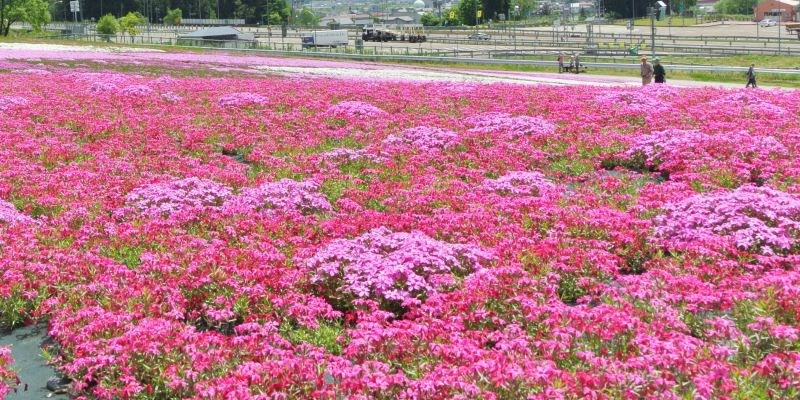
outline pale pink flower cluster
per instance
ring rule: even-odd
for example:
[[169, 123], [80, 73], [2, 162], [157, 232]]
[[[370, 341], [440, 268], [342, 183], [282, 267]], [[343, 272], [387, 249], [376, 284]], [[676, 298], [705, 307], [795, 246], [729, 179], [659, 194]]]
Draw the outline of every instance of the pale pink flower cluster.
[[337, 148], [321, 154], [321, 158], [330, 164], [339, 165], [349, 162], [358, 161], [379, 162], [382, 158], [371, 153], [366, 149]]
[[246, 92], [241, 92], [239, 93], [234, 93], [226, 95], [220, 97], [218, 103], [220, 107], [224, 107], [239, 108], [251, 106], [263, 106], [268, 104], [269, 102], [267, 98], [258, 94]]
[[447, 148], [457, 143], [459, 138], [458, 134], [449, 130], [433, 127], [422, 126], [418, 127], [405, 129], [398, 135], [391, 135], [383, 141], [387, 145], [408, 145], [418, 150], [425, 151], [438, 148]]
[[677, 172], [685, 171], [695, 173], [707, 168], [730, 168], [740, 177], [749, 178], [753, 175], [766, 178], [775, 171], [774, 159], [789, 157], [789, 151], [782, 143], [772, 136], [755, 136], [747, 132], [732, 132], [709, 134], [696, 130], [669, 129], [635, 137], [630, 147], [625, 153], [625, 157], [632, 158], [642, 155], [648, 166], [654, 167], [662, 171]]
[[800, 198], [770, 187], [758, 187], [751, 185], [744, 185], [732, 191], [724, 191], [697, 195], [665, 206], [666, 214], [656, 218], [655, 234], [676, 244], [700, 244], [719, 237], [729, 238], [735, 246], [744, 250], [750, 250], [769, 255], [797, 250], [800, 239]]
[[154, 94], [154, 90], [148, 86], [142, 85], [130, 85], [121, 89], [120, 92], [121, 95], [129, 97], [149, 97]]
[[11, 203], [4, 200], [0, 200], [0, 222], [11, 225], [21, 224], [33, 222], [33, 219], [29, 217], [21, 212]]
[[138, 211], [148, 215], [165, 215], [184, 210], [196, 208], [221, 206], [226, 200], [232, 196], [232, 191], [230, 187], [210, 180], [194, 177], [174, 181], [143, 186], [132, 191], [126, 196], [127, 203]]
[[652, 89], [646, 88], [631, 90], [613, 90], [596, 96], [595, 99], [599, 106], [610, 109], [607, 111], [618, 110], [623, 113], [627, 114], [648, 115], [656, 116], [660, 113], [664, 113], [668, 112], [672, 109], [672, 105], [659, 96], [653, 96]]
[[372, 118], [388, 116], [388, 113], [373, 105], [362, 101], [344, 101], [332, 106], [327, 109], [326, 114], [330, 115], [337, 118]]
[[492, 258], [491, 254], [475, 246], [459, 244], [452, 244], [436, 240], [418, 231], [407, 232], [393, 232], [381, 226], [353, 239], [342, 239], [331, 242], [305, 261], [314, 273], [313, 281], [332, 287], [337, 291], [357, 298], [388, 302], [396, 302], [405, 305], [418, 304], [421, 299], [454, 284], [456, 276], [464, 276], [479, 269]]
[[229, 212], [244, 213], [254, 211], [272, 213], [276, 212], [285, 213], [299, 212], [303, 214], [309, 214], [332, 211], [332, 207], [325, 196], [318, 192], [320, 186], [312, 181], [306, 181], [300, 182], [289, 179], [283, 179], [276, 182], [269, 182], [257, 187], [241, 189], [241, 193], [227, 201], [224, 206]]
[[537, 197], [556, 192], [556, 186], [540, 172], [536, 171], [511, 171], [496, 179], [486, 179], [481, 186], [482, 189], [502, 195], [511, 196], [533, 196]]
[[14, 108], [28, 106], [29, 102], [26, 98], [18, 96], [0, 96], [0, 112], [2, 112], [14, 109]]
[[465, 123], [472, 127], [472, 132], [503, 135], [514, 139], [524, 137], [531, 137], [535, 139], [546, 138], [554, 133], [556, 128], [554, 124], [542, 118], [530, 116], [513, 116], [509, 114], [500, 112], [491, 112], [476, 115], [466, 118]]

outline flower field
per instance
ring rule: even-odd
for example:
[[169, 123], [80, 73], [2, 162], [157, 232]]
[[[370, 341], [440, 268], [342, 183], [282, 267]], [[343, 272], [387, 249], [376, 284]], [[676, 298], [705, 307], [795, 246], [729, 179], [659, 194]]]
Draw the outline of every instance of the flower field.
[[[136, 74], [110, 66], [101, 71], [54, 65], [1, 74], [0, 99], [0, 330], [45, 319], [55, 345], [49, 349], [59, 370], [72, 379], [74, 394], [89, 399], [344, 399], [796, 399], [800, 391], [800, 92], [651, 86], [642, 89], [316, 79], [235, 73], [198, 78], [163, 60], [162, 68]], [[16, 385], [10, 352], [0, 347], [0, 397]]]

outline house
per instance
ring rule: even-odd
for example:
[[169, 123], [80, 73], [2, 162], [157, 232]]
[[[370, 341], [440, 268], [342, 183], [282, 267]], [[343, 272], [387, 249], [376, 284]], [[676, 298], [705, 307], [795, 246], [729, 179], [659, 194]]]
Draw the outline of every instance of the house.
[[391, 15], [392, 16], [384, 17], [380, 18], [381, 22], [385, 24], [405, 25], [412, 24], [416, 22], [414, 17], [402, 15], [403, 16]]
[[353, 14], [349, 16], [353, 21], [354, 25], [360, 26], [372, 24], [373, 23], [373, 19], [370, 15], [366, 14]]
[[254, 33], [244, 33], [230, 26], [222, 26], [218, 27], [210, 27], [178, 36], [178, 44], [201, 46], [215, 46], [229, 48], [233, 48], [246, 47], [247, 45], [255, 43], [255, 37]]
[[800, 6], [800, 1], [796, 0], [765, 0], [754, 7], [754, 21], [759, 22], [765, 19], [780, 20], [781, 22], [798, 21], [798, 6]]

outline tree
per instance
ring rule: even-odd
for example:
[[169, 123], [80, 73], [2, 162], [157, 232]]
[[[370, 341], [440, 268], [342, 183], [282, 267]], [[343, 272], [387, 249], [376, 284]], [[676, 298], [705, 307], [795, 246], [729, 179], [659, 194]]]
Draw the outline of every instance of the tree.
[[753, 13], [753, 8], [758, 4], [759, 0], [722, 0], [715, 5], [715, 10], [720, 13], [725, 14], [744, 14], [749, 15]]
[[480, 4], [478, 0], [459, 0], [457, 7], [458, 14], [461, 22], [465, 25], [470, 25], [472, 26], [477, 25], [476, 10], [481, 10]]
[[301, 11], [299, 15], [298, 20], [301, 26], [306, 27], [316, 27], [319, 23], [319, 19], [309, 8], [304, 6]]
[[441, 25], [443, 19], [439, 18], [435, 13], [429, 12], [424, 14], [423, 14], [420, 20], [423, 26], [437, 26]]
[[11, 25], [16, 22], [26, 22], [32, 25], [34, 32], [42, 32], [42, 26], [50, 22], [49, 4], [44, 0], [0, 0], [0, 35], [5, 36], [9, 34]]
[[166, 25], [180, 25], [182, 18], [182, 10], [178, 8], [174, 9], [168, 9], [163, 19], [163, 23]]
[[515, 10], [515, 6], [519, 7], [518, 12], [519, 10], [519, 15], [511, 15], [512, 19], [513, 17], [520, 18], [529, 16], [532, 12], [536, 10], [537, 4], [537, 0], [511, 0], [509, 8], [512, 12]]
[[111, 37], [116, 35], [116, 33], [120, 30], [120, 26], [116, 18], [111, 14], [106, 14], [105, 16], [101, 17], [97, 24], [96, 29], [97, 33], [104, 39], [109, 42]]
[[141, 13], [137, 12], [130, 12], [124, 16], [119, 18], [118, 23], [119, 21], [120, 30], [123, 34], [128, 33], [131, 38], [131, 42], [133, 43], [133, 37], [139, 33], [138, 26], [147, 23], [146, 19]]
[[268, 0], [266, 10], [264, 14], [268, 24], [273, 25], [281, 25], [287, 22], [290, 14], [290, 8], [285, 0]]

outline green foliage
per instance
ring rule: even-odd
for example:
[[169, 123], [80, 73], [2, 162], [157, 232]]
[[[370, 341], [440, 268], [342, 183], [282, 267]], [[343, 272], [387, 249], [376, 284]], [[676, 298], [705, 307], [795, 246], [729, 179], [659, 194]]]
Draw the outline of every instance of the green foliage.
[[9, 34], [11, 24], [18, 22], [26, 22], [30, 24], [35, 32], [42, 32], [43, 25], [49, 23], [51, 19], [48, 2], [44, 0], [0, 0], [0, 35], [5, 36]]
[[429, 26], [437, 26], [441, 25], [444, 19], [445, 18], [440, 18], [434, 13], [429, 12], [422, 15], [421, 20], [422, 25]]
[[462, 24], [472, 26], [476, 25], [477, 20], [476, 15], [476, 9], [480, 10], [482, 8], [477, 0], [459, 0], [458, 4], [456, 8], [458, 16]]
[[106, 14], [105, 16], [101, 17], [97, 24], [96, 29], [97, 33], [103, 37], [106, 41], [110, 41], [110, 37], [115, 35], [120, 30], [120, 26], [117, 20], [114, 16], [110, 14]]
[[319, 25], [320, 20], [309, 8], [304, 6], [300, 12], [298, 19], [299, 24], [304, 27], [315, 27]]
[[757, 0], [722, 0], [715, 5], [715, 10], [720, 13], [725, 14], [752, 14], [753, 8], [761, 1]]
[[163, 23], [166, 25], [180, 25], [182, 18], [182, 10], [178, 8], [174, 9], [168, 9], [163, 19]]
[[133, 43], [133, 37], [139, 33], [138, 25], [142, 25], [148, 22], [146, 19], [141, 13], [137, 12], [130, 12], [118, 20], [122, 34], [128, 33], [131, 37]]
[[288, 22], [290, 13], [290, 8], [285, 0], [272, 0], [268, 2], [264, 16], [268, 24], [273, 25], [280, 25]]
[[307, 343], [319, 347], [324, 348], [328, 353], [336, 355], [340, 354], [342, 349], [342, 344], [339, 339], [345, 334], [344, 329], [341, 325], [334, 322], [321, 322], [317, 328], [311, 328], [292, 326], [294, 324], [289, 324], [281, 326], [281, 335], [294, 344]]

